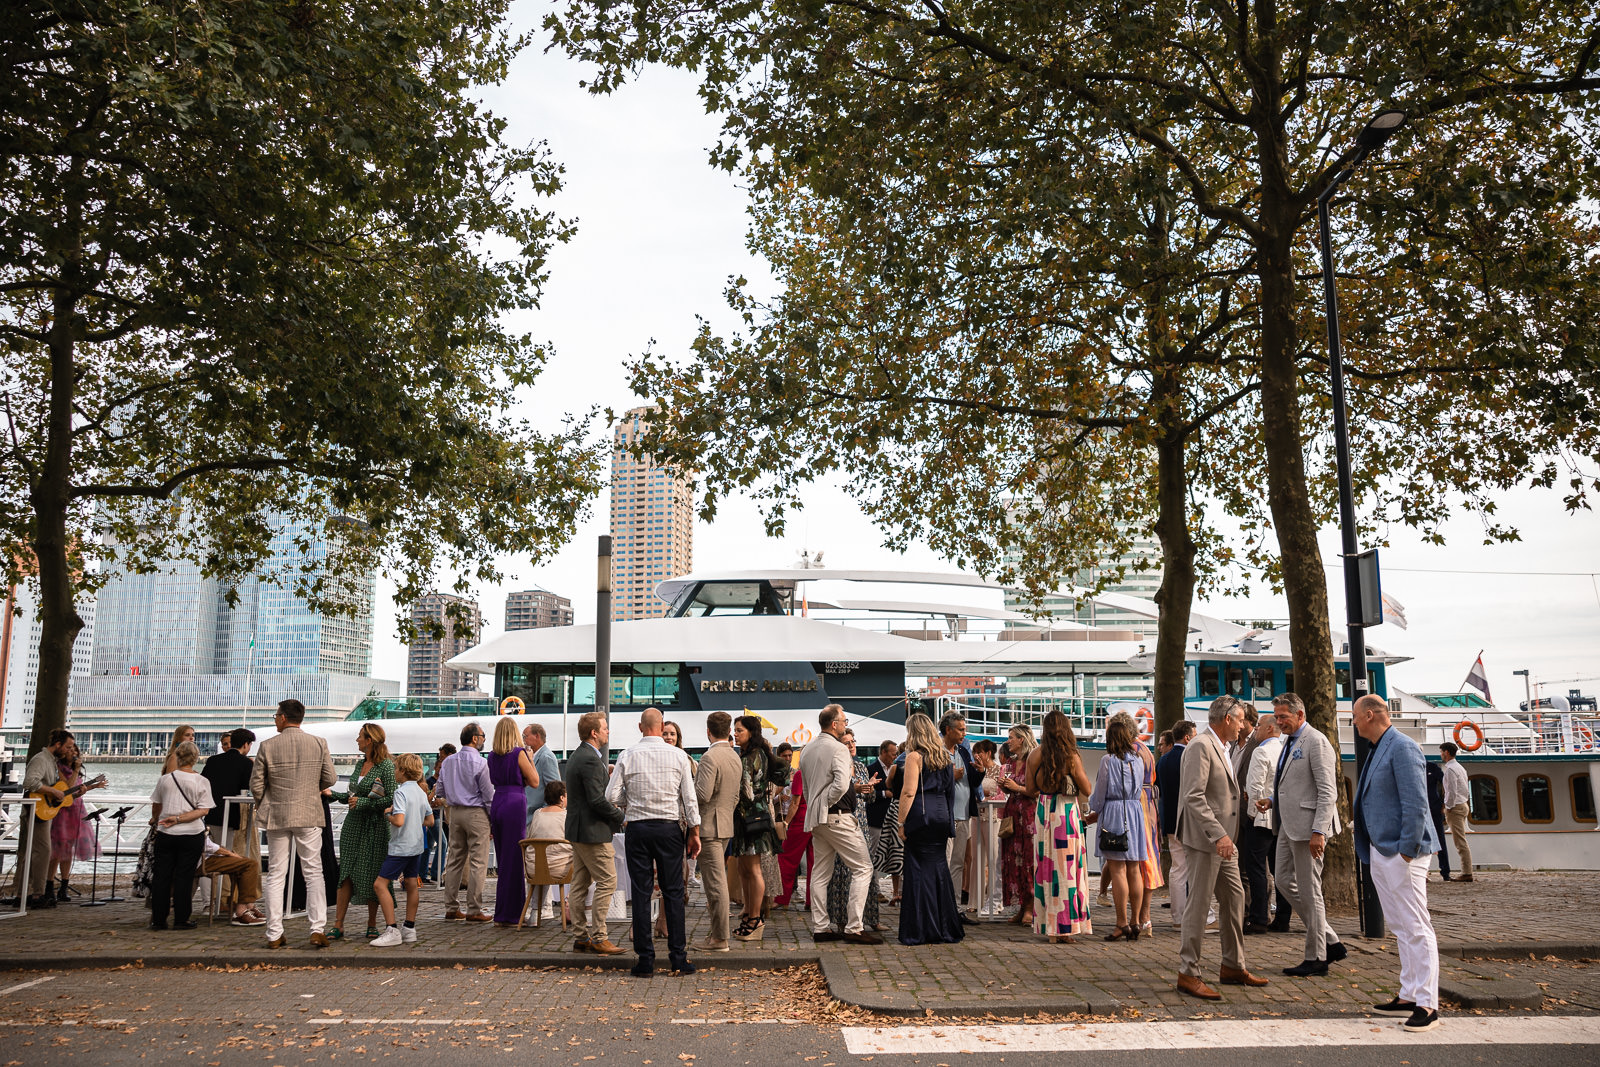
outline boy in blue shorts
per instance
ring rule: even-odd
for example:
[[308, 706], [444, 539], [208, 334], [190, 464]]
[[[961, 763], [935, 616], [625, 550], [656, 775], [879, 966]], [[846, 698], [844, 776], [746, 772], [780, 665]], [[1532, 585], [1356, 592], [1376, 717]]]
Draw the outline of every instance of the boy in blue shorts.
[[[387, 929], [369, 944], [379, 947], [390, 947], [416, 941], [415, 921], [419, 903], [421, 870], [424, 850], [424, 828], [433, 825], [431, 806], [419, 783], [424, 773], [421, 758], [415, 754], [405, 752], [395, 760], [396, 776], [400, 783], [393, 797], [388, 817], [392, 826], [387, 857], [374, 883], [374, 891], [383, 913]], [[406, 893], [406, 917], [403, 928], [396, 924], [395, 907], [389, 884], [393, 878], [400, 878]]]

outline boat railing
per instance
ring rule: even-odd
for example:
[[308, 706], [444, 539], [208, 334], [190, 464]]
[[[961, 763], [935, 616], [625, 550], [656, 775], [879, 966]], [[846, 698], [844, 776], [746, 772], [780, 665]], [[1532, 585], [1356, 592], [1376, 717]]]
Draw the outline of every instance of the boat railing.
[[1061, 711], [1067, 718], [1078, 740], [1103, 739], [1107, 717], [1115, 712], [1111, 706], [1132, 704], [1127, 698], [1082, 697], [1060, 692], [1041, 692], [1033, 694], [970, 694], [938, 697], [936, 701], [936, 718], [953, 711], [966, 716], [968, 737], [1005, 738], [1015, 726], [1027, 726], [1037, 738], [1041, 732], [1044, 717], [1053, 711]]

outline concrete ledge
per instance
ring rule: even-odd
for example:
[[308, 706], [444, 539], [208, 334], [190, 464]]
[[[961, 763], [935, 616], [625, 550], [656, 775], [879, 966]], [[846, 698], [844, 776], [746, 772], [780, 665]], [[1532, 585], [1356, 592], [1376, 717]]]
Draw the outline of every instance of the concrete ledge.
[[1476, 958], [1518, 960], [1530, 957], [1541, 959], [1550, 956], [1565, 960], [1600, 959], [1600, 942], [1593, 941], [1462, 942], [1458, 941], [1439, 941], [1438, 946], [1439, 955], [1461, 959]]
[[998, 1012], [1010, 1015], [1024, 1015], [1032, 1013], [1114, 1015], [1122, 1010], [1122, 1003], [1093, 986], [1077, 986], [1069, 992], [1048, 996], [997, 997], [986, 995], [947, 997], [931, 1003], [922, 1002], [912, 993], [904, 991], [862, 990], [857, 983], [852, 962], [840, 953], [822, 953], [820, 967], [831, 995], [843, 1003], [885, 1015], [957, 1017], [982, 1016]]
[[1499, 1009], [1542, 1008], [1544, 1000], [1543, 992], [1531, 983], [1512, 980], [1477, 980], [1442, 978], [1439, 989], [1441, 997], [1453, 1001], [1462, 1009]]
[[[613, 956], [567, 953], [466, 953], [444, 958], [414, 953], [334, 953], [306, 948], [290, 948], [279, 950], [255, 950], [203, 957], [190, 953], [116, 953], [63, 955], [17, 954], [0, 956], [0, 971], [113, 969], [126, 966], [153, 968], [180, 968], [196, 966], [329, 967], [372, 968], [453, 969], [457, 964], [470, 969], [498, 968], [502, 969], [539, 968], [626, 970], [636, 961], [631, 952]], [[774, 970], [819, 962], [817, 951], [796, 951], [782, 954], [706, 953], [690, 957], [698, 970]], [[665, 973], [664, 960], [658, 960], [657, 973]]]

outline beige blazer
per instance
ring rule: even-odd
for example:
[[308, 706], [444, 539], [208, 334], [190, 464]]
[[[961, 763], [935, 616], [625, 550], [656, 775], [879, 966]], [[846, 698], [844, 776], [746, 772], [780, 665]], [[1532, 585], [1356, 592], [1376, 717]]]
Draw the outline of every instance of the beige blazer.
[[323, 826], [325, 820], [320, 791], [335, 784], [336, 775], [326, 739], [306, 733], [298, 727], [290, 726], [260, 743], [251, 776], [250, 788], [257, 801], [258, 825], [269, 831]]
[[702, 820], [701, 831], [703, 838], [728, 839], [733, 836], [735, 809], [740, 796], [742, 773], [742, 763], [739, 750], [730, 743], [714, 743], [701, 758], [695, 777], [695, 787]]
[[1180, 780], [1176, 830], [1179, 841], [1186, 847], [1211, 852], [1223, 836], [1236, 840], [1239, 822], [1240, 794], [1238, 783], [1232, 776], [1228, 758], [1214, 742], [1214, 736], [1197, 736], [1185, 747], [1180, 766]]

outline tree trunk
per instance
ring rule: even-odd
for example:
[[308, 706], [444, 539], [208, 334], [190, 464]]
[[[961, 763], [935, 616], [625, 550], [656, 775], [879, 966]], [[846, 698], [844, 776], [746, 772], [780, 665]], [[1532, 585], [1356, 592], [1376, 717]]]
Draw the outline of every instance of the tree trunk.
[[[1294, 670], [1294, 689], [1305, 703], [1310, 724], [1324, 733], [1339, 752], [1335, 692], [1335, 675], [1325, 571], [1317, 539], [1317, 524], [1309, 498], [1300, 425], [1294, 320], [1295, 285], [1288, 243], [1285, 239], [1263, 248], [1262, 291], [1263, 302], [1262, 399], [1269, 502], [1278, 541], [1283, 581], [1289, 612], [1289, 630]], [[1324, 872], [1324, 893], [1329, 904], [1351, 906], [1355, 902], [1356, 872], [1348, 797], [1341, 787], [1345, 831], [1328, 843]]]
[[[1195, 569], [1196, 546], [1187, 523], [1187, 476], [1185, 464], [1185, 440], [1181, 428], [1164, 432], [1157, 444], [1158, 515], [1156, 529], [1163, 552], [1163, 577], [1155, 597], [1158, 608], [1158, 629], [1154, 670], [1154, 708], [1156, 733], [1169, 729], [1185, 717], [1185, 663], [1192, 601], [1196, 582]], [[1161, 368], [1156, 375], [1156, 392], [1159, 396], [1164, 379], [1176, 379], [1181, 372], [1174, 368]], [[1166, 408], [1171, 408], [1175, 422], [1183, 417], [1174, 400], [1157, 413], [1159, 420]]]
[[41, 633], [34, 714], [28, 754], [30, 758], [47, 745], [50, 732], [66, 725], [73, 647], [84, 622], [76, 611], [68, 520], [72, 489], [73, 403], [76, 380], [76, 290], [80, 227], [77, 209], [71, 208], [59, 236], [69, 256], [63, 275], [64, 284], [55, 291], [52, 322], [49, 336], [50, 390], [45, 457], [29, 493], [36, 523], [33, 544], [38, 584]]

